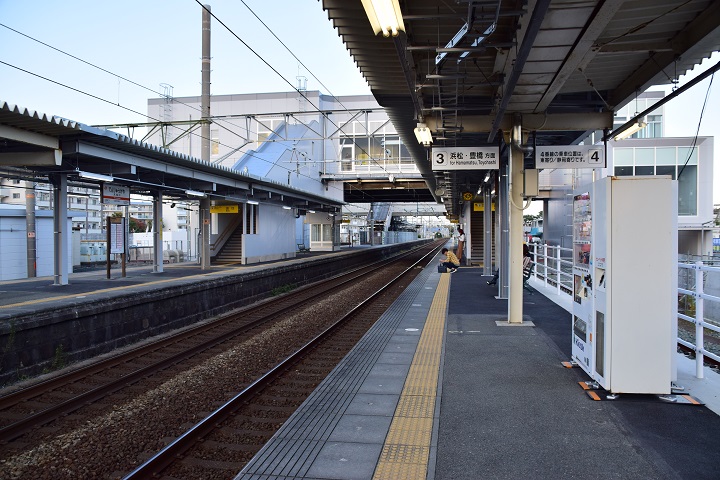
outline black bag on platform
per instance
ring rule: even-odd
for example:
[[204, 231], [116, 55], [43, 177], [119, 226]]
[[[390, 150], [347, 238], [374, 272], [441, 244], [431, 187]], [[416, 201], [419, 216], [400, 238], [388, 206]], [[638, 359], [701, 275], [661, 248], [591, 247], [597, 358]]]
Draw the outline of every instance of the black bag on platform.
[[438, 265], [438, 273], [447, 273], [447, 267], [444, 265]]

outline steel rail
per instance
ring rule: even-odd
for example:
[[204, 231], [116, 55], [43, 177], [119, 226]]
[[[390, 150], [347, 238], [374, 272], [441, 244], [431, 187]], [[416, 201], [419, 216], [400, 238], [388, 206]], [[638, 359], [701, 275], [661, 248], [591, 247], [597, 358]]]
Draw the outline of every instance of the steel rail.
[[[318, 283], [305, 286], [293, 292], [295, 294], [314, 292], [311, 296], [300, 301], [270, 312], [255, 320], [202, 342], [195, 346], [136, 370], [104, 384], [10, 424], [0, 429], [0, 443], [6, 443], [20, 436], [32, 428], [46, 424], [62, 415], [72, 412], [153, 374], [170, 367], [246, 332], [318, 298], [330, 290], [354, 281], [368, 271], [374, 270], [377, 264], [386, 264], [386, 259], [324, 280]], [[41, 384], [35, 387], [54, 388], [120, 364], [126, 363], [139, 355], [143, 355], [193, 337], [211, 329], [221, 327], [237, 315], [235, 311], [211, 323], [196, 328], [203, 331], [198, 332], [195, 328], [184, 331], [153, 344], [129, 351], [122, 355], [100, 362], [104, 367], [93, 365]], [[15, 396], [22, 397], [17, 403], [25, 399], [32, 398], [43, 393], [36, 389], [34, 395], [22, 390], [2, 400]], [[393, 257], [398, 260], [410, 254], [422, 246], [408, 252], [403, 252]], [[255, 305], [255, 310], [264, 307], [269, 303], [264, 301], [262, 305]], [[245, 315], [254, 309], [244, 310]], [[319, 286], [328, 287], [318, 289]]]
[[349, 320], [357, 312], [366, 306], [429, 257], [434, 257], [440, 247], [436, 247], [352, 309], [332, 325], [274, 367], [216, 410], [123, 478], [123, 480], [131, 480], [153, 478], [173, 463], [179, 458], [200, 439], [206, 436], [247, 402], [280, 376], [285, 371], [290, 368], [309, 352], [329, 337]]

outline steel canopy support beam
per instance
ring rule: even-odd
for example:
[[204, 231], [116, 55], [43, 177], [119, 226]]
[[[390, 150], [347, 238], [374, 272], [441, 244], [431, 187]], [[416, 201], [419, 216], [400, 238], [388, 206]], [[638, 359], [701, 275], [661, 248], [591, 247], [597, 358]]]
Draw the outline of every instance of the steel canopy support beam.
[[12, 140], [56, 150], [60, 148], [59, 142], [58, 138], [29, 131], [6, 125], [0, 125], [0, 138]]
[[62, 163], [62, 151], [58, 149], [55, 150], [42, 152], [27, 152], [5, 153], [0, 153], [0, 165], [7, 166], [60, 166]]
[[[673, 65], [677, 58], [685, 55], [695, 47], [720, 29], [720, 2], [715, 1], [710, 3], [709, 7], [697, 16], [670, 41], [673, 47], [673, 52], [651, 52], [649, 59], [608, 96], [607, 102], [612, 106], [621, 106], [629, 99], [634, 97], [637, 91], [643, 91], [654, 85], [665, 83], [675, 75]], [[663, 70], [667, 69], [672, 71], [667, 73]], [[677, 72], [681, 75], [686, 72]], [[709, 47], [706, 51], [713, 50]]]
[[573, 47], [571, 53], [566, 59], [535, 109], [538, 112], [544, 112], [573, 73], [587, 66], [597, 52], [593, 47], [599, 37], [626, 0], [605, 0], [594, 13], [590, 21], [579, 40]]
[[[605, 112], [575, 113], [545, 114], [541, 113], [533, 114], [522, 114], [525, 130], [554, 131], [561, 131], [568, 130], [577, 131], [600, 130], [613, 127], [613, 112]], [[498, 128], [504, 131], [511, 131], [513, 124], [513, 115], [505, 114], [499, 121], [493, 120], [487, 116], [463, 116], [463, 133], [477, 133], [490, 132], [496, 122]], [[432, 116], [427, 116], [424, 121], [433, 132], [442, 126], [440, 117]]]
[[535, 42], [543, 20], [550, 4], [550, 0], [538, 0], [533, 10], [527, 32], [523, 39], [518, 55], [515, 61], [513, 69], [503, 90], [503, 95], [494, 120], [493, 125], [488, 136], [488, 143], [492, 143], [498, 130], [518, 81], [533, 45]]

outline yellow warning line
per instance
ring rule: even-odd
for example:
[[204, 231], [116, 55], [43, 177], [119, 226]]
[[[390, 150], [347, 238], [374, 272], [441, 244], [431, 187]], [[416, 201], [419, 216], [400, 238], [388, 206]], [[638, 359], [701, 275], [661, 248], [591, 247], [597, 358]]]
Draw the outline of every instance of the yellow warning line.
[[442, 342], [445, 324], [450, 275], [441, 275], [439, 283], [415, 354], [388, 433], [373, 478], [379, 480], [392, 479], [403, 480], [426, 479], [429, 457], [442, 348]]

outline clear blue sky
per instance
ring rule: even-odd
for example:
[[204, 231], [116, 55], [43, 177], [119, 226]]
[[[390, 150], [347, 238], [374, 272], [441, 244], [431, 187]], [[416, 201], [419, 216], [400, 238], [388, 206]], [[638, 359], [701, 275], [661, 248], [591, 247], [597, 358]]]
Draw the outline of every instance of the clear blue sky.
[[[95, 0], [0, 0], [0, 23], [155, 91], [160, 91], [160, 84], [172, 84], [174, 96], [200, 95], [202, 7], [193, 0], [126, 0], [122, 2], [108, 2]], [[297, 84], [297, 75], [307, 76], [307, 88], [337, 95], [369, 94], [370, 90], [317, 0], [244, 0], [248, 7], [284, 42], [308, 69], [303, 68], [239, 0], [208, 0], [214, 14], [249, 46], [246, 46], [218, 22], [212, 20], [212, 53], [211, 94], [222, 94], [289, 91]], [[111, 102], [106, 103], [0, 63], [0, 100], [49, 114], [58, 115], [88, 124], [100, 124], [143, 121], [142, 117], [111, 104], [117, 104], [142, 113], [147, 111], [147, 99], [158, 95], [94, 68], [0, 26], [0, 60]], [[276, 73], [259, 59], [258, 54], [281, 74]]]
[[[94, 0], [0, 0], [0, 23], [155, 91], [160, 91], [162, 83], [173, 85], [173, 96], [199, 95], [201, 74], [201, 6], [193, 0], [126, 0], [120, 3]], [[297, 85], [297, 75], [307, 76], [307, 88], [335, 95], [370, 94], [369, 89], [317, 0], [244, 0], [247, 6], [285, 43], [307, 68], [303, 68], [267, 30], [240, 0], [208, 0], [214, 14], [245, 42], [247, 47], [214, 19], [212, 25], [212, 95], [222, 94], [288, 91]], [[159, 95], [80, 62], [0, 26], [0, 61], [7, 63], [106, 100], [98, 100], [0, 63], [0, 100], [48, 114], [58, 115], [92, 125], [145, 121], [144, 117], [112, 104], [143, 113], [147, 111], [147, 99]], [[695, 136], [702, 106], [709, 83], [708, 79], [666, 105], [665, 136]], [[720, 158], [720, 80], [715, 78], [700, 129], [700, 135], [715, 136], [715, 158]], [[720, 169], [715, 167], [715, 203], [720, 203]], [[717, 53], [696, 70], [702, 70], [720, 61]], [[276, 73], [249, 50], [248, 46], [281, 74]]]

